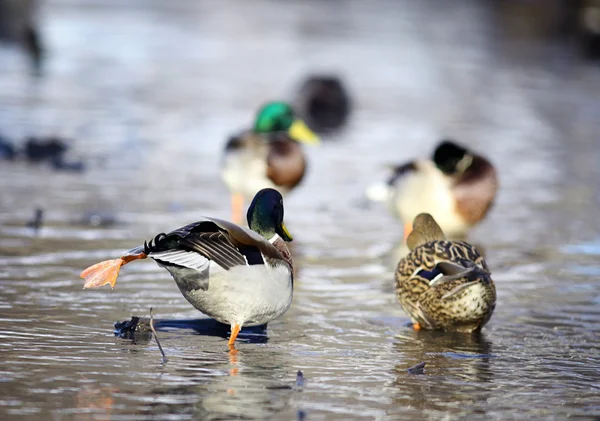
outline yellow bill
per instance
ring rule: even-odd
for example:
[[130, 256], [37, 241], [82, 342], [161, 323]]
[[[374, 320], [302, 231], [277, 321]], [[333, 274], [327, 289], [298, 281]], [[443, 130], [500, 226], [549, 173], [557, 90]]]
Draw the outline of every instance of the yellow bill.
[[311, 145], [318, 145], [320, 142], [319, 137], [300, 119], [295, 119], [291, 127], [289, 128], [288, 133], [291, 138], [299, 142], [302, 142]]
[[285, 241], [289, 242], [293, 240], [293, 238], [291, 234], [289, 232], [287, 228], [283, 222], [282, 222], [277, 233], [278, 233], [281, 238]]

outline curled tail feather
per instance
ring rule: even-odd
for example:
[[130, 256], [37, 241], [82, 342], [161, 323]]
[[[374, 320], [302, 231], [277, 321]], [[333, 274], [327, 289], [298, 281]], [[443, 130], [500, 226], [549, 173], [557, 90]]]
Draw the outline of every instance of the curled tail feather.
[[121, 266], [138, 259], [145, 259], [147, 256], [144, 252], [137, 255], [131, 255], [125, 256], [115, 259], [108, 260], [97, 263], [85, 269], [79, 276], [85, 280], [84, 288], [97, 288], [109, 284], [114, 288]]

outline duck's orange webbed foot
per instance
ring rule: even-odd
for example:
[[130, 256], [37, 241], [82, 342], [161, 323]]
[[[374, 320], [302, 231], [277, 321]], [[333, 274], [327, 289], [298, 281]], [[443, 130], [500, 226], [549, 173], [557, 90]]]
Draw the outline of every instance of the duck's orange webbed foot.
[[138, 259], [145, 259], [147, 256], [144, 252], [137, 255], [131, 255], [125, 256], [115, 259], [103, 261], [93, 265], [84, 270], [79, 276], [85, 280], [84, 288], [96, 288], [104, 285], [109, 284], [114, 288], [121, 266]]

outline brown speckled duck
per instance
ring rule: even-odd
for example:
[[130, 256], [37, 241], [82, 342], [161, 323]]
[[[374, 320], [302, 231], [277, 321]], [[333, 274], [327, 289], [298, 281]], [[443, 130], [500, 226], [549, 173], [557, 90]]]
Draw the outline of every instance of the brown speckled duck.
[[406, 242], [411, 252], [399, 262], [395, 275], [397, 297], [404, 310], [410, 317], [416, 330], [422, 329], [467, 332], [478, 330], [490, 319], [496, 305], [496, 290], [486, 263], [483, 258], [474, 247], [464, 241], [449, 241], [431, 215], [425, 213], [417, 215], [413, 223], [414, 228]]
[[371, 186], [367, 194], [373, 200], [386, 202], [391, 213], [401, 219], [404, 225], [405, 240], [412, 230], [412, 221], [419, 213], [428, 213], [432, 215], [449, 239], [465, 239], [467, 232], [484, 218], [492, 205], [497, 191], [498, 185], [496, 170], [487, 159], [450, 140], [443, 140], [436, 148], [431, 159], [416, 160], [394, 167], [386, 185]]

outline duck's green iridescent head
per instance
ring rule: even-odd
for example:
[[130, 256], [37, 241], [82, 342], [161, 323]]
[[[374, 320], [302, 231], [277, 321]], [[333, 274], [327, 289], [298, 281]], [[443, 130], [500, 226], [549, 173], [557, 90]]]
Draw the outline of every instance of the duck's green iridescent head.
[[286, 132], [294, 140], [310, 144], [319, 144], [319, 139], [315, 133], [307, 127], [305, 123], [300, 119], [296, 118], [293, 109], [289, 104], [282, 102], [269, 102], [260, 109], [257, 115], [254, 127], [255, 133], [263, 133]]
[[293, 240], [283, 221], [284, 214], [283, 201], [281, 194], [275, 190], [270, 188], [266, 188], [259, 191], [255, 196], [247, 212], [247, 219], [249, 228], [261, 235], [267, 239], [271, 239], [276, 234], [284, 240], [288, 242]]

